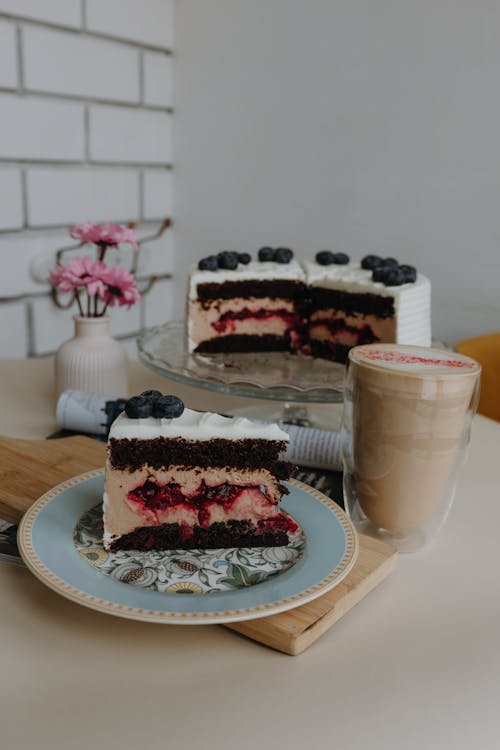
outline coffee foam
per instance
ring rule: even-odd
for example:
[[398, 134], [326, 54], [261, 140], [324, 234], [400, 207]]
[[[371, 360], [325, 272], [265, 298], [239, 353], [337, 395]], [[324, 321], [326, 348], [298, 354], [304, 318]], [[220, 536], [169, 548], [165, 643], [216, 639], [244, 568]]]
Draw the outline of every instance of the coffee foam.
[[472, 392], [472, 385], [476, 380], [481, 369], [476, 361], [463, 355], [435, 348], [406, 346], [394, 344], [373, 344], [356, 347], [349, 352], [349, 366], [355, 370], [357, 375], [371, 390], [380, 389], [388, 397], [395, 396], [413, 398], [417, 397], [424, 400], [463, 398], [463, 393]]
[[361, 364], [366, 364], [388, 370], [394, 370], [401, 373], [415, 373], [421, 375], [429, 374], [433, 376], [439, 374], [448, 374], [466, 372], [479, 372], [480, 366], [476, 361], [463, 355], [443, 350], [425, 347], [405, 346], [394, 344], [373, 344], [356, 347], [352, 352], [351, 359]]

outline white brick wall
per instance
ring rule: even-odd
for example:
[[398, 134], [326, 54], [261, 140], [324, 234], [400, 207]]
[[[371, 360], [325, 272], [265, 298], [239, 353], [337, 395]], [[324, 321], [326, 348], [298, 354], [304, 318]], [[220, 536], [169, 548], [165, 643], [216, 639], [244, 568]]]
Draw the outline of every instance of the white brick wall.
[[64, 33], [58, 30], [27, 26], [23, 31], [24, 61], [24, 85], [28, 90], [65, 94], [75, 97], [87, 97], [137, 103], [139, 99], [139, 77], [138, 50], [130, 46], [68, 32]]
[[13, 229], [22, 227], [23, 221], [22, 191], [21, 172], [15, 168], [2, 168], [0, 171], [0, 225], [5, 228]]
[[93, 161], [103, 161], [157, 164], [169, 164], [172, 160], [171, 137], [171, 114], [136, 109], [132, 110], [121, 107], [103, 106], [97, 105], [90, 108], [90, 156]]
[[16, 28], [14, 24], [6, 21], [0, 21], [0, 87], [7, 88], [16, 88], [18, 83], [17, 54]]
[[161, 53], [151, 52], [145, 52], [143, 60], [144, 78], [144, 100], [146, 104], [161, 106], [171, 106], [173, 99], [172, 64], [172, 60], [170, 56]]
[[51, 225], [63, 223], [68, 224], [86, 220], [90, 217], [97, 222], [105, 221], [111, 216], [116, 221], [125, 221], [138, 216], [139, 204], [139, 177], [136, 171], [129, 169], [114, 169], [110, 168], [92, 169], [81, 167], [66, 167], [58, 170], [44, 167], [27, 170], [27, 214], [30, 225], [35, 226]]
[[24, 18], [29, 18], [65, 26], [78, 27], [81, 22], [81, 5], [80, 0], [0, 0], [0, 12], [10, 14]]
[[166, 280], [164, 281], [158, 281], [153, 287], [150, 292], [143, 300], [144, 312], [144, 326], [149, 327], [161, 324], [167, 320], [172, 319], [173, 310], [174, 288], [174, 281]]
[[87, 0], [86, 13], [88, 30], [99, 32], [163, 48], [173, 46], [173, 0]]
[[23, 97], [12, 94], [2, 94], [0, 98], [0, 120], [2, 127], [0, 142], [0, 159], [33, 160], [60, 160], [79, 161], [84, 159], [84, 106], [79, 103]]
[[172, 173], [169, 171], [150, 170], [144, 172], [143, 183], [143, 219], [157, 219], [165, 216], [170, 216], [173, 212], [173, 184]]
[[[0, 278], [0, 357], [42, 355], [53, 351], [72, 332], [72, 311], [58, 310], [50, 300], [47, 276], [55, 261], [56, 250], [73, 242], [68, 235], [69, 226], [78, 221], [139, 221], [139, 236], [150, 236], [172, 209], [172, 80], [173, 0], [0, 0], [0, 255], [5, 260]], [[130, 342], [148, 320], [165, 321], [170, 313], [159, 290], [168, 287], [167, 277], [173, 272], [173, 240], [168, 230], [162, 237], [143, 246], [139, 258], [139, 285], [143, 287], [148, 274], [160, 275], [156, 287], [133, 310], [113, 310], [112, 333]], [[120, 263], [127, 266], [133, 254], [124, 248]]]
[[28, 346], [27, 319], [27, 312], [25, 304], [18, 302], [12, 302], [1, 306], [2, 324], [0, 327], [0, 351], [6, 351], [10, 357], [24, 357]]

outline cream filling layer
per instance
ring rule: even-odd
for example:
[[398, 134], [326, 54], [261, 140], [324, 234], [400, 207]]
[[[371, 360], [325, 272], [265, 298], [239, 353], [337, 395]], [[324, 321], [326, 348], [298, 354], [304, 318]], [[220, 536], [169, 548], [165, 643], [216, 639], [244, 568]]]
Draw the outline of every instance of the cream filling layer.
[[204, 469], [185, 469], [181, 467], [171, 467], [167, 470], [159, 470], [146, 466], [133, 472], [114, 469], [108, 463], [106, 470], [103, 505], [105, 534], [117, 537], [126, 534], [142, 526], [163, 523], [184, 523], [190, 525], [198, 525], [198, 509], [184, 504], [176, 505], [148, 514], [143, 511], [139, 513], [139, 504], [129, 498], [129, 494], [135, 489], [144, 485], [147, 481], [154, 482], [160, 486], [175, 484], [180, 486], [184, 495], [195, 495], [202, 482], [211, 488], [226, 483], [239, 486], [262, 487], [265, 494], [260, 493], [262, 500], [254, 496], [253, 500], [254, 506], [246, 499], [244, 506], [237, 503], [224, 514], [225, 508], [217, 502], [204, 504], [209, 514], [218, 520], [239, 519], [250, 517], [242, 514], [254, 512], [254, 518], [262, 518], [265, 506], [269, 508], [270, 515], [274, 515], [281, 496], [278, 482], [268, 470], [218, 468]]
[[[332, 309], [322, 309], [313, 314], [310, 319], [309, 330], [310, 339], [335, 343], [336, 342], [349, 346], [356, 346], [359, 342], [359, 338], [364, 328], [368, 326], [378, 342], [393, 342], [396, 334], [396, 322], [394, 317], [388, 318], [381, 318], [371, 315], [365, 315], [359, 314], [351, 315]], [[328, 325], [328, 321], [340, 321], [346, 326], [332, 331]]]
[[188, 304], [188, 344], [191, 351], [200, 343], [229, 333], [259, 335], [266, 334], [283, 335], [287, 328], [286, 321], [277, 317], [271, 317], [267, 319], [259, 319], [252, 317], [242, 320], [232, 320], [224, 333], [219, 333], [214, 326], [225, 313], [238, 313], [246, 309], [251, 313], [261, 310], [272, 311], [282, 310], [291, 314], [295, 313], [293, 300], [288, 299], [263, 297], [265, 298], [236, 298], [228, 300], [214, 300], [209, 303], [190, 300]]

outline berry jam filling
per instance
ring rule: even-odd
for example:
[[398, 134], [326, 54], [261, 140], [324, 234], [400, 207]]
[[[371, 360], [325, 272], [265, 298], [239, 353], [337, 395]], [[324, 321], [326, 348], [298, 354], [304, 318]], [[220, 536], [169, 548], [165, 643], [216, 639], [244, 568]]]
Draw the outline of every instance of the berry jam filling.
[[129, 493], [130, 499], [143, 505], [146, 509], [155, 511], [161, 510], [181, 504], [187, 504], [192, 506], [201, 507], [203, 503], [216, 502], [227, 508], [232, 506], [245, 490], [256, 490], [260, 491], [260, 487], [250, 486], [242, 486], [225, 483], [215, 486], [207, 486], [203, 480], [195, 494], [189, 496], [183, 494], [179, 484], [172, 483], [165, 485], [160, 485], [148, 479], [144, 484], [136, 488]]
[[[231, 518], [231, 510], [238, 517], [242, 512], [244, 517], [254, 518], [259, 525], [264, 524], [266, 529], [280, 530], [292, 533], [296, 530], [297, 526], [289, 517], [276, 510], [274, 501], [266, 496], [264, 487], [256, 486], [242, 486], [225, 483], [208, 487], [203, 480], [193, 495], [184, 495], [179, 484], [173, 483], [162, 485], [148, 479], [144, 484], [129, 492], [127, 498], [131, 507], [150, 524], [157, 525], [165, 522], [172, 517], [164, 513], [171, 508], [178, 508], [175, 518], [184, 518], [182, 523], [193, 524], [198, 524], [202, 527], [208, 527], [213, 521], [213, 506], [221, 506], [226, 514]], [[220, 519], [220, 510], [216, 514]]]
[[211, 324], [215, 331], [219, 334], [234, 333], [236, 329], [237, 322], [246, 320], [265, 321], [276, 319], [282, 321], [286, 330], [297, 328], [301, 323], [301, 319], [298, 314], [283, 309], [271, 310], [261, 309], [254, 311], [245, 308], [237, 312], [229, 311], [221, 315], [218, 321]]

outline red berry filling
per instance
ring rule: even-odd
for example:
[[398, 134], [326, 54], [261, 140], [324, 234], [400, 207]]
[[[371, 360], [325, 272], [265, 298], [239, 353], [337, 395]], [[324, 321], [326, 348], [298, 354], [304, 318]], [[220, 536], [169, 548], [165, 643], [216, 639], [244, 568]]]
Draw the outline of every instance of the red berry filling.
[[[211, 509], [214, 504], [221, 505], [229, 514], [232, 507], [241, 499], [243, 503], [248, 502], [248, 498], [241, 498], [245, 492], [254, 494], [257, 505], [264, 506], [269, 508], [275, 505], [274, 501], [267, 498], [264, 491], [258, 486], [243, 486], [224, 483], [214, 486], [207, 486], [203, 480], [193, 495], [184, 495], [179, 484], [173, 483], [161, 485], [152, 480], [148, 480], [128, 493], [128, 500], [137, 513], [150, 523], [157, 524], [162, 523], [161, 512], [176, 506], [184, 509], [195, 518], [201, 527], [208, 527], [211, 523]], [[298, 528], [294, 521], [284, 514], [271, 511], [271, 515], [256, 521], [260, 527], [275, 531], [286, 531], [292, 533]], [[187, 534], [190, 527], [188, 526], [185, 531]]]
[[218, 334], [234, 333], [236, 329], [236, 321], [239, 321], [252, 319], [256, 321], [262, 321], [277, 318], [285, 322], [286, 329], [294, 329], [300, 326], [301, 322], [301, 318], [298, 314], [283, 309], [271, 310], [261, 309], [254, 311], [245, 308], [237, 312], [229, 311], [221, 315], [218, 321], [211, 324]]

